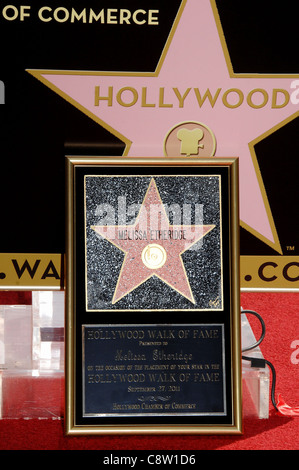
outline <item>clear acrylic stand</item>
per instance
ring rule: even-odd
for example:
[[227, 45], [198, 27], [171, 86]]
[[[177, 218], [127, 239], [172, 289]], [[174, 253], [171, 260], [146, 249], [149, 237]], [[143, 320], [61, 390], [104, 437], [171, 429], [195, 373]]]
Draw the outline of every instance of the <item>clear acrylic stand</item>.
[[[243, 393], [243, 412], [244, 416], [255, 416], [261, 419], [267, 419], [269, 416], [269, 405], [270, 373], [268, 367], [262, 368], [254, 368], [249, 361], [243, 360], [242, 361]], [[242, 349], [248, 348], [256, 343], [256, 339], [251, 328], [246, 314], [241, 314]], [[263, 359], [262, 353], [259, 347], [255, 347], [254, 349], [244, 352], [244, 356]]]
[[33, 291], [32, 296], [32, 306], [0, 306], [0, 418], [44, 418], [61, 419], [64, 412], [64, 291]]
[[[0, 306], [0, 419], [36, 418], [43, 419], [61, 419], [64, 414], [64, 291], [32, 291], [32, 306]], [[269, 368], [262, 369], [252, 368], [250, 362], [242, 361], [243, 393], [243, 414], [261, 419], [267, 419], [269, 415]], [[242, 348], [253, 345], [256, 341], [246, 315], [242, 314], [241, 318], [242, 332]], [[259, 347], [258, 347], [245, 354], [255, 357], [263, 357]]]

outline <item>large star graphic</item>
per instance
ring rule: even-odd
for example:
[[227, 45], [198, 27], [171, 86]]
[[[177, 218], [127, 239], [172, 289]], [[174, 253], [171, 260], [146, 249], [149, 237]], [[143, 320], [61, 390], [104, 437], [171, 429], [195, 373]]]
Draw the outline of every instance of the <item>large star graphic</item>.
[[203, 123], [211, 129], [216, 137], [217, 145], [215, 156], [223, 157], [238, 156], [240, 164], [240, 217], [242, 226], [280, 253], [281, 248], [254, 150], [255, 143], [296, 117], [298, 113], [289, 97], [292, 92], [293, 76], [234, 74], [214, 0], [183, 0], [181, 6], [155, 73], [142, 73], [30, 70], [32, 74], [50, 88], [126, 143], [125, 156], [163, 157], [164, 140], [169, 130], [180, 122], [195, 121]]
[[97, 225], [91, 227], [95, 232], [123, 251], [125, 255], [112, 301], [113, 305], [154, 275], [192, 302], [195, 303], [181, 255], [199, 241], [213, 229], [216, 225], [170, 225], [169, 220], [154, 179], [150, 183], [134, 225], [105, 226]]

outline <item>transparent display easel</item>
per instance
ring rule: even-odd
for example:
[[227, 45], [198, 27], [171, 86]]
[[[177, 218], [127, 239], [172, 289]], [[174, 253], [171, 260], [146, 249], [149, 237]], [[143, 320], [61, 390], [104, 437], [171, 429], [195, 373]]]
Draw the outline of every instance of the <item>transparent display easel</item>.
[[0, 418], [41, 418], [62, 419], [64, 411], [64, 291], [32, 291], [32, 305], [0, 306]]
[[[64, 291], [32, 291], [32, 305], [0, 306], [0, 419], [36, 418], [43, 419], [62, 419], [64, 414]], [[242, 361], [243, 395], [243, 415], [263, 419], [267, 419], [269, 415], [269, 368], [260, 369], [251, 367], [250, 362]], [[256, 342], [255, 338], [246, 315], [242, 314], [241, 318], [242, 334], [242, 348], [248, 347]], [[261, 351], [259, 347], [250, 351], [250, 356], [263, 358]]]
[[[251, 362], [242, 359], [243, 396], [243, 412], [244, 416], [258, 417], [260, 419], [268, 419], [269, 415], [270, 383], [270, 372], [268, 367], [262, 368], [256, 368], [251, 366]], [[242, 349], [245, 349], [255, 344], [256, 340], [247, 317], [246, 314], [241, 314]], [[244, 353], [245, 356], [250, 357], [263, 359], [262, 353], [259, 347], [255, 347], [255, 348]]]

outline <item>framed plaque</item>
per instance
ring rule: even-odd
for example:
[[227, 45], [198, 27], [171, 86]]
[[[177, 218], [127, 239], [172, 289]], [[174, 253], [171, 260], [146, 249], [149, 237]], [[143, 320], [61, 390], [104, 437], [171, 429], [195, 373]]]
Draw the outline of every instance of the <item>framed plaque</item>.
[[66, 363], [66, 433], [71, 434], [147, 433], [240, 433], [242, 429], [241, 410], [241, 384], [239, 284], [238, 158], [185, 159], [173, 158], [143, 158], [67, 157], [67, 216]]

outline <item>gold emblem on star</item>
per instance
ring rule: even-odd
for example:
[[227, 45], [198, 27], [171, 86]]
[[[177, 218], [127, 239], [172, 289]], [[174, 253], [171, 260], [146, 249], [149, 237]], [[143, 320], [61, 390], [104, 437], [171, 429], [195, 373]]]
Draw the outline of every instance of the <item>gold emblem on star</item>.
[[164, 142], [164, 152], [165, 156], [170, 157], [186, 156], [187, 157], [210, 157], [214, 156], [216, 149], [216, 140], [212, 130], [208, 128], [205, 124], [193, 121], [188, 121], [175, 125], [168, 133]]

